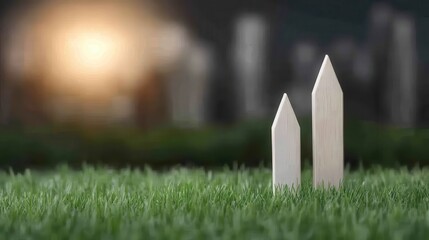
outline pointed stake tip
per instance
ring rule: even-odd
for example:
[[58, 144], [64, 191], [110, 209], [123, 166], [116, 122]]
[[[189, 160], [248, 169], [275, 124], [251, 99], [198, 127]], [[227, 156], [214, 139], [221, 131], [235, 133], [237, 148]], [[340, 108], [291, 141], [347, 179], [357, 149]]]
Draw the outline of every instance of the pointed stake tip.
[[288, 97], [287, 93], [283, 93], [280, 103], [279, 108], [284, 105], [283, 104], [283, 103], [289, 101], [290, 101]]
[[331, 65], [332, 65], [329, 55], [326, 54], [324, 58], [324, 60], [322, 64], [322, 67], [325, 66], [325, 63], [331, 63]]
[[[335, 73], [334, 68], [330, 59], [329, 55], [327, 54], [325, 54], [325, 56], [321, 66], [317, 77], [316, 80], [315, 84], [312, 91], [312, 96], [313, 96], [315, 92], [318, 88], [319, 84], [322, 79], [322, 77], [329, 68]], [[338, 79], [337, 80], [338, 82]]]
[[283, 98], [284, 99], [288, 99], [288, 97], [287, 93], [283, 93], [282, 99]]
[[[326, 81], [333, 78], [336, 83], [333, 84], [336, 85], [337, 85], [342, 95], [342, 89], [338, 79], [335, 73], [335, 71], [332, 63], [328, 55], [326, 54], [323, 62], [321, 66], [312, 91], [312, 97], [314, 97], [318, 88], [319, 88], [320, 82]], [[327, 78], [326, 79], [325, 74], [332, 75], [334, 76], [332, 76]]]
[[298, 126], [299, 126], [299, 124], [293, 108], [291, 103], [288, 97], [287, 93], [283, 93], [283, 96], [280, 103], [275, 116], [272, 126], [272, 130], [276, 127], [279, 120], [283, 114], [285, 112], [289, 114], [292, 114], [296, 121]]

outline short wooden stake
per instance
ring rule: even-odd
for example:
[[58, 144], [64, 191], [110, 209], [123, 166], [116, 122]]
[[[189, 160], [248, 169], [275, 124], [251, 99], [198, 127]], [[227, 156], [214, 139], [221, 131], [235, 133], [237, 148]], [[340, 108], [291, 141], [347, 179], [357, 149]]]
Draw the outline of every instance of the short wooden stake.
[[300, 137], [300, 127], [294, 112], [287, 95], [284, 94], [274, 120], [271, 131], [272, 137], [272, 162], [273, 170], [272, 174], [273, 184], [273, 191], [275, 192], [276, 188], [287, 186], [291, 188], [298, 187], [300, 183], [301, 171]]

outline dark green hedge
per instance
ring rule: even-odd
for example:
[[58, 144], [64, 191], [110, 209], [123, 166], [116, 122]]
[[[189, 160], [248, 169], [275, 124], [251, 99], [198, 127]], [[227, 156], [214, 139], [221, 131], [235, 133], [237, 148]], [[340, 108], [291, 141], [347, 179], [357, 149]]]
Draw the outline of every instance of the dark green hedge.
[[[270, 138], [270, 125], [262, 122], [256, 122], [227, 127], [217, 127], [194, 130], [184, 129], [166, 128], [148, 131], [144, 131], [137, 129], [91, 129], [63, 127], [33, 129], [13, 129], [0, 131], [0, 167], [17, 169], [32, 168], [49, 168], [59, 164], [67, 164], [71, 166], [79, 167], [84, 163], [117, 167], [149, 165], [153, 168], [162, 168], [178, 165], [211, 167], [240, 165], [253, 166], [270, 166], [271, 157]], [[429, 131], [421, 129], [398, 129], [378, 126], [373, 124], [357, 122], [345, 124], [345, 155], [346, 161], [351, 167], [376, 165], [389, 166], [404, 166], [429, 165]], [[306, 163], [311, 163], [311, 130], [309, 121], [303, 120], [301, 124], [302, 134], [302, 156]]]

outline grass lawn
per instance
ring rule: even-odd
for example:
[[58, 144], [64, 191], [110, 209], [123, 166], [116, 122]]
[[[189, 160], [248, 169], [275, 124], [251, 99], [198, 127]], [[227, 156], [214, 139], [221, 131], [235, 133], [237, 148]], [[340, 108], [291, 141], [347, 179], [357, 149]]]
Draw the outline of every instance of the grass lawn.
[[52, 172], [27, 172], [23, 174], [0, 173], [0, 239], [331, 239], [335, 238], [350, 239], [426, 239], [429, 235], [429, 170], [401, 171], [377, 169], [348, 173], [343, 186], [340, 190], [314, 190], [311, 186], [311, 171], [304, 172], [302, 188], [295, 192], [284, 191], [273, 196], [270, 171], [265, 169], [205, 172], [201, 170], [179, 169], [161, 173], [151, 171], [115, 170], [86, 168], [81, 171], [71, 171], [64, 167]]

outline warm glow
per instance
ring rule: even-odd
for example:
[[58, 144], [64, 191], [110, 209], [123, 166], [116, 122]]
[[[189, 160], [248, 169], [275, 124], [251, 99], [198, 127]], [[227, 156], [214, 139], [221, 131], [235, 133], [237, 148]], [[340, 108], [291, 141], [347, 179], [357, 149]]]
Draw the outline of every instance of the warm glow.
[[70, 3], [47, 5], [34, 14], [31, 20], [29, 20], [34, 38], [32, 42], [39, 44], [35, 47], [41, 55], [39, 62], [43, 62], [40, 69], [43, 75], [49, 82], [50, 88], [58, 94], [68, 94], [101, 97], [110, 97], [121, 92], [135, 89], [135, 84], [142, 80], [156, 66], [155, 48], [158, 25], [161, 21], [152, 14], [140, 6], [131, 5], [124, 3], [97, 3]]
[[95, 72], [102, 71], [106, 69], [111, 68], [112, 59], [114, 56], [114, 47], [111, 41], [111, 37], [100, 34], [82, 34], [74, 38], [76, 39], [71, 39], [70, 46], [70, 50], [74, 53], [74, 57], [76, 61], [76, 65], [80, 68], [84, 69], [88, 69], [88, 71]]
[[102, 27], [89, 29], [84, 26], [81, 26], [71, 29], [63, 33], [59, 34], [58, 38], [54, 45], [53, 52], [55, 60], [53, 63], [58, 74], [56, 78], [60, 79], [64, 78], [60, 75], [66, 75], [74, 78], [73, 82], [79, 84], [80, 81], [88, 82], [84, 87], [102, 87], [94, 85], [101, 84], [107, 84], [110, 78], [117, 77], [117, 72], [119, 67], [123, 67], [120, 61], [127, 58], [126, 44], [131, 42], [123, 37], [121, 38], [119, 31], [115, 31], [101, 28]]
[[179, 25], [168, 24], [157, 11], [153, 9], [143, 1], [62, 1], [52, 2], [47, 1], [11, 20], [14, 25], [10, 29], [10, 38], [7, 44], [10, 51], [6, 57], [8, 71], [16, 79], [26, 79], [39, 81], [49, 99], [47, 108], [52, 109], [55, 115], [60, 115], [66, 118], [75, 113], [83, 116], [86, 112], [90, 115], [99, 112], [109, 112], [110, 102], [119, 96], [131, 98], [136, 90], [140, 88], [145, 80], [163, 71], [167, 72], [177, 61], [186, 47], [188, 40], [186, 30]]

